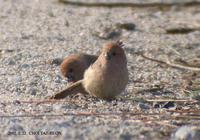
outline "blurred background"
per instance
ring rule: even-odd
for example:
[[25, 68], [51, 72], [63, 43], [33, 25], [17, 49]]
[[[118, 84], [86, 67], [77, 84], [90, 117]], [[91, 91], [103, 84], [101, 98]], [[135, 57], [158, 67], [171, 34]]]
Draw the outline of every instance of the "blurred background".
[[[199, 127], [200, 123], [199, 119], [200, 77], [200, 0], [194, 0], [84, 0], [22, 0], [18, 1], [14, 0], [0, 0], [0, 120], [0, 139], [34, 139], [38, 140], [43, 139], [93, 139], [120, 139], [124, 140], [137, 139], [147, 140], [150, 139], [184, 139], [188, 140], [194, 139], [199, 140], [200, 136]], [[72, 54], [85, 53], [98, 55], [104, 43], [120, 39], [126, 44], [124, 48], [127, 56], [129, 73], [129, 82], [124, 92], [114, 100], [109, 102], [86, 95], [80, 94], [68, 97], [63, 101], [38, 103], [37, 101], [41, 101], [66, 87], [68, 83], [66, 79], [61, 75], [59, 66], [63, 59]]]

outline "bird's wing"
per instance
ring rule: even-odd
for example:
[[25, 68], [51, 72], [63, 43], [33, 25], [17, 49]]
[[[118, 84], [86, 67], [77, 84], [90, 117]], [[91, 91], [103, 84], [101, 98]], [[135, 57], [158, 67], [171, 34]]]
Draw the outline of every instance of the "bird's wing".
[[78, 93], [86, 93], [86, 91], [84, 89], [82, 85], [82, 80], [80, 80], [76, 82], [69, 86], [65, 89], [60, 92], [55, 94], [56, 95], [51, 96], [50, 99], [62, 99], [69, 95], [75, 94]]

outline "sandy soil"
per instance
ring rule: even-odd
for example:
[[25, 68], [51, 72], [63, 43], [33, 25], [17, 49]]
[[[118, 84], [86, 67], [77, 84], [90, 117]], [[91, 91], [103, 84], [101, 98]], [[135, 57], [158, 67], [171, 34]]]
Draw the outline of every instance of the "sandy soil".
[[[33, 139], [37, 140], [44, 139], [52, 140], [56, 138], [60, 140], [65, 139], [121, 139], [125, 140], [134, 139], [144, 139], [142, 140], [154, 139], [163, 140], [172, 138], [178, 128], [185, 125], [200, 126], [199, 112], [200, 86], [200, 75], [198, 69], [200, 69], [200, 5], [186, 6], [162, 6], [151, 7], [147, 6], [138, 8], [129, 6], [125, 7], [100, 7], [74, 6], [61, 3], [55, 0], [22, 0], [18, 1], [10, 0], [0, 0], [0, 110], [0, 139]], [[93, 54], [98, 54], [101, 49], [103, 44], [113, 39], [120, 39], [124, 41], [125, 45], [125, 51], [127, 56], [129, 73], [129, 82], [124, 93], [112, 101], [108, 101], [100, 100], [90, 96], [85, 96], [80, 94], [68, 97], [64, 101], [36, 103], [36, 102], [61, 90], [67, 86], [67, 82], [61, 75], [57, 61], [70, 54], [83, 52]], [[167, 62], [168, 58], [171, 63], [186, 67], [181, 69], [147, 59], [137, 53], [144, 51], [147, 56]], [[139, 2], [137, 1], [127, 1], [130, 2]]]

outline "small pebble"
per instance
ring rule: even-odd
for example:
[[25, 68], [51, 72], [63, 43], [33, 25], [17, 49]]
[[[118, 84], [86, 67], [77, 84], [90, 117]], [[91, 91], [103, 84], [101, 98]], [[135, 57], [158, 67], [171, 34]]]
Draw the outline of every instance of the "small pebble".
[[57, 83], [61, 83], [62, 79], [63, 78], [59, 75], [56, 75], [54, 82]]
[[153, 107], [156, 108], [161, 108], [161, 105], [158, 103], [153, 103]]
[[121, 29], [129, 30], [132, 31], [130, 30], [135, 30], [135, 26], [136, 28], [135, 24], [131, 23], [117, 23], [116, 26]]
[[145, 110], [150, 109], [150, 106], [146, 104], [142, 103], [139, 103], [137, 107], [139, 109], [144, 109]]
[[176, 106], [175, 102], [170, 101], [170, 102], [165, 103], [162, 107], [163, 108], [169, 109], [170, 108], [175, 108]]
[[31, 66], [31, 65], [24, 63], [26, 64], [22, 64], [21, 67], [22, 68], [24, 69], [32, 67]]
[[15, 65], [17, 63], [12, 59], [8, 59], [6, 62], [7, 65]]
[[176, 131], [174, 135], [172, 135], [172, 139], [170, 140], [200, 140], [200, 131], [197, 127], [191, 126], [183, 126], [181, 127]]
[[32, 87], [28, 87], [26, 90], [26, 94], [36, 95], [37, 91], [36, 89]]
[[63, 59], [61, 58], [54, 58], [48, 61], [48, 63], [52, 65], [60, 65], [62, 63]]
[[2, 50], [2, 52], [3, 54], [8, 53], [14, 52], [14, 50], [12, 49], [4, 49], [6, 50]]
[[17, 83], [20, 83], [22, 81], [22, 77], [20, 76], [16, 76], [14, 81]]
[[13, 104], [18, 105], [22, 103], [18, 100], [14, 100], [13, 103]]
[[121, 34], [121, 29], [116, 28], [116, 26], [114, 25], [109, 24], [111, 25], [106, 25], [102, 24], [104, 25], [99, 25], [99, 27], [95, 28], [97, 29], [92, 30], [92, 34], [97, 37], [101, 39], [106, 39], [104, 40], [113, 39], [119, 37]]
[[120, 136], [120, 140], [132, 140], [132, 138], [133, 136], [129, 134], [121, 134]]

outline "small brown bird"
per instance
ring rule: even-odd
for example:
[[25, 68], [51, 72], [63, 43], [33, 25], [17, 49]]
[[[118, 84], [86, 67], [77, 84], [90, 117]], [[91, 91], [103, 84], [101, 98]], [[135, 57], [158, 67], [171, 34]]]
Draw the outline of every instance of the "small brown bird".
[[65, 77], [66, 77], [69, 82], [75, 82], [84, 78], [83, 77], [85, 71], [89, 66], [95, 62], [98, 57], [94, 55], [84, 54], [79, 54], [77, 55], [71, 55], [65, 58], [61, 64], [60, 67], [61, 74]]
[[112, 42], [107, 44], [104, 46], [100, 55], [96, 61], [85, 71], [83, 79], [76, 82], [64, 90], [51, 97], [51, 99], [61, 99], [65, 97], [70, 94], [77, 92], [83, 92], [85, 91], [91, 95], [95, 96], [102, 99], [112, 99], [116, 96], [120, 94], [125, 88], [127, 84], [128, 80], [128, 76], [127, 61], [126, 56], [123, 50], [122, 46], [123, 46], [122, 42], [118, 41], [114, 42]]

